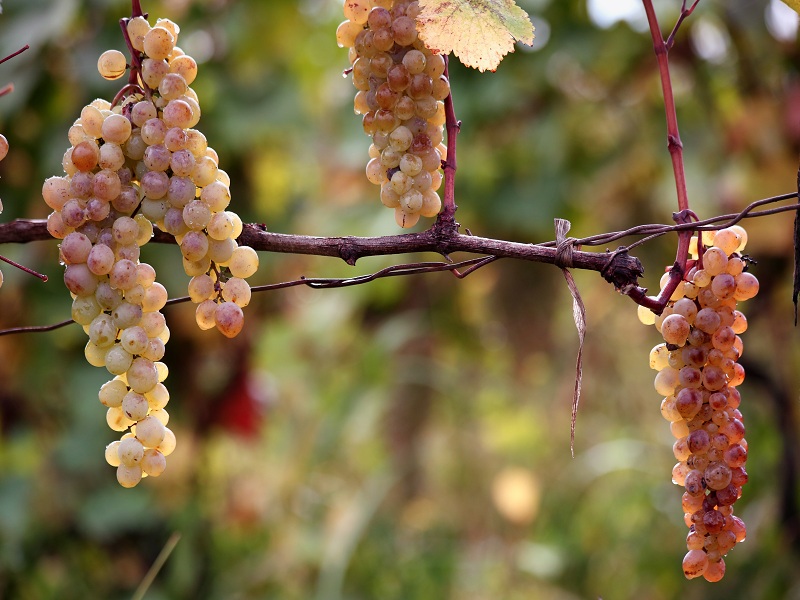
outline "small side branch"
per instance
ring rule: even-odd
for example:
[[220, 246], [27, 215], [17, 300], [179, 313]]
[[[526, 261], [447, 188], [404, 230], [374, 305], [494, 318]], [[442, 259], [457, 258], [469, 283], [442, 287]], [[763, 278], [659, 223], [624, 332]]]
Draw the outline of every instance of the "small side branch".
[[13, 53], [1, 59], [0, 60], [0, 64], [1, 64], [15, 57], [25, 51], [29, 49], [30, 47], [27, 43], [25, 46]]
[[671, 49], [674, 44], [675, 38], [684, 20], [689, 16], [690, 16], [699, 3], [700, 0], [695, 0], [689, 9], [686, 6], [687, 2], [684, 0], [682, 2], [681, 12], [677, 21], [672, 31], [666, 41], [666, 47], [668, 51]]
[[68, 319], [54, 324], [42, 326], [26, 326], [11, 328], [0, 330], [0, 336], [27, 333], [39, 333], [52, 331], [74, 323], [73, 319]]
[[49, 281], [47, 276], [8, 258], [0, 254], [0, 260], [5, 262], [10, 265], [15, 267], [20, 270], [26, 273], [38, 278], [44, 282]]

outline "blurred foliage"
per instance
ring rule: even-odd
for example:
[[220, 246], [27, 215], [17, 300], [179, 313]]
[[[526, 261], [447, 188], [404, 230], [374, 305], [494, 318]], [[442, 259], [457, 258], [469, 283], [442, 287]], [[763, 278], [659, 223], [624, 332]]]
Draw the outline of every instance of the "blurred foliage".
[[[582, 404], [577, 427], [575, 460], [569, 457], [569, 417], [577, 342], [568, 290], [556, 268], [500, 261], [460, 281], [443, 274], [379, 281], [353, 288], [322, 291], [294, 288], [257, 296], [247, 311], [247, 332], [234, 342], [194, 327], [192, 307], [178, 304], [165, 311], [173, 335], [167, 347], [172, 422], [179, 441], [165, 474], [132, 490], [120, 489], [102, 451], [114, 436], [95, 397], [106, 376], [83, 361], [84, 333], [74, 326], [43, 334], [0, 338], [0, 598], [129, 598], [172, 533], [182, 537], [146, 596], [150, 599], [454, 599], [800, 598], [797, 415], [800, 357], [791, 304], [792, 217], [786, 214], [748, 222], [762, 293], [749, 303], [742, 407], [748, 426], [750, 482], [737, 508], [749, 527], [748, 541], [728, 555], [728, 574], [720, 584], [684, 580], [680, 567], [685, 548], [679, 489], [670, 483], [672, 437], [659, 412], [647, 356], [658, 335], [637, 323], [634, 305], [593, 273], [575, 273], [588, 310]], [[661, 94], [650, 37], [635, 19], [601, 28], [592, 21], [585, 0], [522, 0], [538, 29], [534, 50], [520, 48], [492, 74], [451, 66], [455, 108], [462, 122], [457, 191], [459, 221], [476, 234], [530, 242], [552, 239], [553, 217], [569, 218], [579, 236], [669, 220], [675, 205]], [[234, 205], [243, 218], [281, 232], [320, 235], [396, 234], [394, 221], [362, 174], [369, 146], [352, 111], [353, 86], [341, 76], [348, 60], [333, 38], [341, 13], [339, 0], [143, 0], [144, 10], [181, 24], [180, 46], [203, 62], [195, 88], [205, 112], [200, 124], [233, 180]], [[692, 207], [703, 217], [738, 210], [752, 200], [794, 190], [800, 137], [800, 54], [794, 41], [779, 41], [766, 26], [767, 0], [706, 0], [684, 25], [671, 56]], [[105, 48], [124, 48], [117, 22], [130, 8], [121, 0], [6, 0], [0, 20], [0, 56], [29, 43], [32, 49], [0, 67], [0, 81], [14, 81], [16, 92], [0, 100], [0, 126], [12, 149], [0, 168], [5, 219], [46, 216], [39, 189], [44, 178], [59, 171], [68, 128], [84, 104], [118, 89], [95, 74], [96, 59]], [[61, 282], [55, 242], [2, 247], [2, 253], [50, 275], [47, 285], [4, 266], [0, 327], [56, 322], [69, 316], [69, 297]], [[264, 255], [256, 283], [368, 272], [393, 263], [397, 258], [362, 259], [355, 269], [328, 258]], [[143, 252], [173, 296], [185, 294], [186, 281], [174, 248], [147, 246]], [[636, 249], [647, 269], [646, 286], [655, 287], [662, 268], [673, 261], [675, 238], [668, 236]], [[675, 22], [678, 0], [656, 2], [666, 31]]]

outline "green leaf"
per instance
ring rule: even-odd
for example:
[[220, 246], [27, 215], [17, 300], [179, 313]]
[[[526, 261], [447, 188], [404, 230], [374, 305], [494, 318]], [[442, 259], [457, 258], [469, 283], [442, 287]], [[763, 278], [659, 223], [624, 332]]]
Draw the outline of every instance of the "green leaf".
[[782, 0], [785, 4], [797, 12], [800, 13], [800, 0]]
[[464, 65], [482, 70], [495, 70], [505, 55], [514, 51], [515, 40], [529, 45], [533, 43], [534, 29], [526, 12], [517, 6], [513, 0], [419, 0], [420, 12], [417, 18], [417, 23], [420, 37], [431, 51], [445, 54], [452, 51]]

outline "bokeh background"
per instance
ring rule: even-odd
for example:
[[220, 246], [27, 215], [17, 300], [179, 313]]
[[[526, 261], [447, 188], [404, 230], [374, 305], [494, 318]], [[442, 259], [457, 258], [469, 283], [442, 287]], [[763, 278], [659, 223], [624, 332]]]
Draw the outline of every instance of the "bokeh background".
[[[800, 351], [791, 302], [792, 214], [788, 213], [747, 222], [762, 294], [748, 302], [743, 405], [748, 430], [750, 482], [738, 507], [750, 534], [727, 558], [728, 573], [720, 584], [684, 580], [681, 570], [685, 534], [678, 488], [670, 482], [672, 437], [660, 413], [647, 356], [659, 335], [636, 320], [634, 304], [593, 273], [575, 273], [588, 313], [582, 401], [573, 460], [568, 444], [577, 342], [570, 297], [561, 274], [553, 266], [500, 261], [460, 281], [446, 273], [383, 280], [352, 288], [320, 291], [296, 288], [257, 295], [246, 312], [247, 330], [236, 340], [197, 330], [189, 304], [167, 307], [170, 413], [179, 444], [163, 476], [126, 491], [118, 486], [102, 450], [116, 435], [107, 428], [96, 390], [109, 376], [83, 360], [84, 333], [75, 325], [47, 333], [0, 337], [0, 597], [12, 599], [130, 598], [171, 536], [181, 537], [147, 593], [149, 599], [485, 600], [800, 598], [800, 519], [797, 429]], [[476, 234], [526, 242], [552, 240], [554, 217], [569, 218], [576, 237], [670, 219], [675, 203], [660, 85], [641, 5], [637, 0], [519, 0], [538, 28], [534, 49], [520, 48], [493, 73], [482, 74], [451, 64], [456, 113], [462, 121], [457, 185], [458, 221]], [[151, 17], [170, 17], [182, 27], [179, 44], [202, 64], [197, 82], [203, 130], [232, 178], [235, 211], [278, 232], [318, 235], [377, 235], [398, 233], [394, 220], [363, 175], [368, 143], [352, 110], [353, 85], [341, 76], [348, 60], [333, 38], [342, 11], [339, 0], [142, 0]], [[795, 190], [800, 142], [800, 89], [797, 17], [776, 0], [703, 0], [681, 31], [671, 56], [692, 207], [703, 217], [739, 210], [753, 200]], [[59, 173], [68, 129], [83, 105], [97, 97], [112, 98], [120, 84], [99, 78], [95, 60], [104, 49], [124, 49], [117, 21], [131, 12], [123, 0], [5, 0], [0, 18], [0, 56], [29, 43], [32, 49], [0, 67], [0, 83], [14, 81], [16, 92], [0, 99], [0, 126], [12, 149], [0, 166], [3, 219], [47, 216], [39, 194], [44, 177]], [[70, 317], [55, 241], [3, 246], [0, 252], [51, 276], [46, 285], [7, 266], [0, 296], [0, 328], [53, 323]], [[361, 259], [355, 268], [334, 259], [263, 254], [255, 284], [312, 276], [363, 274], [400, 261], [435, 260], [433, 255]], [[185, 295], [186, 282], [175, 247], [148, 245], [142, 252], [173, 296]], [[651, 290], [674, 257], [675, 237], [669, 235], [637, 249]], [[679, 0], [656, 2], [666, 32], [677, 17]]]

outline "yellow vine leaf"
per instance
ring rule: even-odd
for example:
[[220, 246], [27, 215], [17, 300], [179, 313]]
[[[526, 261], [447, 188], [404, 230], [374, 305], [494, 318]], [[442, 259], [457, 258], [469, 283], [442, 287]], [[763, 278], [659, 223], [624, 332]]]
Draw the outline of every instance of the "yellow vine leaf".
[[482, 70], [495, 70], [506, 54], [514, 51], [515, 40], [531, 46], [534, 38], [534, 29], [526, 12], [517, 6], [513, 0], [419, 0], [420, 12], [417, 18], [417, 24], [420, 37], [430, 50], [445, 54], [452, 51], [464, 65]]
[[800, 0], [782, 0], [785, 4], [797, 12], [800, 13]]

